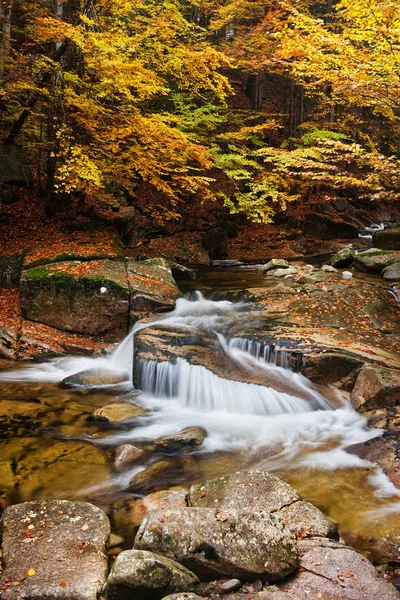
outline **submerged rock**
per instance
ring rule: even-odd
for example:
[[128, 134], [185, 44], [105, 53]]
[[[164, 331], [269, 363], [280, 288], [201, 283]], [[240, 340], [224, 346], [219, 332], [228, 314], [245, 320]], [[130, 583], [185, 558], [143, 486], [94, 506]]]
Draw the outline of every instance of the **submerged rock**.
[[350, 266], [353, 262], [355, 257], [355, 253], [352, 249], [348, 248], [344, 248], [339, 251], [330, 259], [329, 264], [333, 267], [338, 268], [342, 268]]
[[130, 444], [125, 444], [120, 446], [116, 449], [114, 461], [114, 465], [117, 471], [122, 471], [131, 465], [138, 461], [144, 457], [145, 453], [144, 451]]
[[189, 452], [198, 448], [202, 445], [208, 433], [202, 427], [188, 427], [175, 434], [173, 434], [159, 438], [155, 442], [155, 450], [169, 454], [181, 452]]
[[28, 269], [22, 272], [20, 284], [22, 314], [25, 318], [64, 330], [91, 335], [107, 334], [123, 338], [126, 334], [128, 329], [129, 292], [124, 260], [94, 260], [87, 262], [59, 262]]
[[127, 550], [118, 555], [107, 581], [106, 590], [107, 600], [147, 600], [161, 600], [165, 595], [178, 591], [196, 591], [200, 583], [197, 577], [187, 569], [171, 559], [151, 552], [140, 550]]
[[364, 411], [374, 408], [382, 408], [393, 407], [400, 404], [400, 371], [370, 365], [372, 366], [366, 366], [360, 371], [351, 395], [351, 402], [354, 408], [360, 411]]
[[113, 404], [107, 405], [94, 411], [92, 419], [109, 423], [116, 423], [142, 415], [145, 411], [142, 407], [129, 403], [117, 403]]
[[283, 578], [297, 567], [297, 553], [295, 539], [286, 526], [275, 515], [261, 514], [240, 510], [224, 510], [204, 508], [183, 508], [168, 510], [159, 510], [149, 512], [140, 527], [133, 547], [161, 553], [185, 565], [202, 578], [207, 579], [223, 576], [249, 580], [260, 579], [272, 581]]
[[368, 250], [357, 254], [354, 261], [356, 268], [360, 271], [379, 274], [387, 267], [392, 264], [400, 261], [400, 252], [395, 252], [383, 250], [376, 248], [372, 248]]
[[52, 599], [97, 600], [107, 575], [107, 562], [106, 545], [110, 532], [110, 526], [106, 515], [98, 508], [88, 503], [72, 502], [61, 500], [38, 500], [8, 507], [2, 516], [3, 534], [3, 571], [0, 581], [0, 600], [48, 600]]
[[278, 584], [281, 590], [292, 593], [300, 597], [310, 598], [313, 593], [317, 599], [320, 592], [322, 598], [342, 598], [348, 600], [371, 600], [372, 598], [390, 600], [395, 600], [399, 599], [399, 593], [392, 584], [380, 577], [373, 565], [365, 558], [354, 550], [343, 544], [322, 538], [299, 541], [298, 545], [300, 554], [300, 570], [282, 584]]

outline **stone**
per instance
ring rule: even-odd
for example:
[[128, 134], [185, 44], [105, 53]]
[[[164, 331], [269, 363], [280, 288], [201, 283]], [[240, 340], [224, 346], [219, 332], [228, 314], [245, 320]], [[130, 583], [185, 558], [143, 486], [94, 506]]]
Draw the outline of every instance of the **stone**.
[[60, 385], [66, 387], [89, 386], [116, 385], [127, 382], [129, 379], [126, 373], [122, 372], [98, 368], [79, 372], [73, 375], [68, 376], [62, 380]]
[[22, 255], [11, 255], [9, 256], [0, 256], [0, 288], [18, 288], [22, 269], [23, 257]]
[[360, 360], [347, 356], [343, 354], [326, 352], [326, 353], [303, 355], [302, 370], [303, 375], [314, 382], [321, 384], [329, 384], [348, 376], [362, 367], [364, 363]]
[[400, 371], [371, 365], [367, 365], [360, 371], [351, 395], [351, 402], [354, 408], [362, 412], [374, 408], [381, 408], [394, 407], [400, 403]]
[[134, 547], [163, 554], [185, 565], [204, 580], [222, 576], [248, 580], [260, 579], [272, 581], [282, 578], [297, 568], [297, 551], [294, 537], [283, 523], [276, 516], [240, 510], [221, 510], [213, 508], [184, 508], [150, 511], [143, 521], [135, 538]]
[[199, 581], [196, 576], [183, 566], [168, 558], [151, 552], [133, 549], [125, 551], [119, 554], [113, 566], [106, 585], [106, 596], [107, 600], [145, 600], [159, 600], [169, 594], [178, 591], [195, 591], [199, 585]]
[[121, 546], [125, 541], [124, 537], [121, 536], [114, 533], [111, 533], [110, 535], [109, 544], [109, 548], [113, 548], [119, 546]]
[[175, 282], [171, 270], [167, 261], [163, 259], [151, 259], [138, 262], [128, 258], [127, 261], [127, 268], [130, 298], [130, 323], [136, 322], [137, 313], [156, 312], [164, 312], [173, 309], [177, 298], [181, 297], [182, 295]]
[[336, 273], [337, 271], [338, 270], [334, 267], [330, 265], [326, 264], [324, 264], [321, 269], [323, 272], [332, 273]]
[[227, 258], [228, 254], [228, 234], [226, 230], [222, 228], [217, 228], [207, 233], [201, 241], [202, 246], [208, 251], [209, 256], [210, 260], [218, 260]]
[[298, 541], [298, 546], [300, 557], [300, 570], [278, 586], [283, 591], [291, 592], [301, 597], [311, 598], [314, 593], [316, 599], [318, 593], [325, 594], [327, 598], [351, 600], [371, 600], [372, 598], [390, 600], [398, 600], [399, 594], [393, 585], [379, 576], [376, 570], [368, 560], [351, 548], [343, 544], [322, 538], [316, 538], [309, 540]]
[[197, 276], [195, 271], [189, 268], [174, 261], [169, 261], [169, 265], [173, 276], [175, 280], [196, 280]]
[[343, 271], [342, 274], [342, 279], [345, 280], [349, 280], [353, 278], [353, 273], [349, 271]]
[[355, 251], [347, 247], [340, 250], [330, 258], [329, 264], [333, 267], [338, 268], [342, 268], [349, 267], [354, 261], [355, 255]]
[[117, 471], [121, 472], [133, 464], [139, 461], [144, 457], [145, 453], [144, 451], [130, 444], [125, 444], [116, 448], [114, 461], [114, 465]]
[[[106, 545], [110, 532], [108, 517], [98, 508], [88, 503], [59, 500], [38, 500], [8, 507], [2, 515], [3, 533], [3, 571], [0, 581], [0, 600], [52, 600], [56, 599], [97, 600], [107, 577], [107, 560]], [[5, 585], [9, 581], [21, 582], [17, 585]]]
[[145, 411], [142, 407], [129, 403], [117, 403], [113, 404], [110, 404], [95, 410], [91, 419], [109, 423], [118, 423], [142, 415]]
[[358, 253], [355, 257], [354, 264], [359, 271], [376, 274], [379, 274], [388, 266], [400, 261], [400, 252], [388, 251], [376, 248], [372, 248], [366, 251]]
[[204, 597], [193, 593], [189, 593], [181, 592], [179, 593], [171, 594], [167, 596], [166, 596], [161, 600], [202, 600]]
[[128, 328], [129, 292], [124, 260], [94, 260], [86, 262], [71, 261], [54, 263], [24, 270], [20, 282], [22, 314], [24, 318], [64, 330], [91, 335], [106, 334], [121, 338], [126, 335]]
[[186, 507], [186, 493], [173, 490], [160, 490], [162, 491], [155, 492], [143, 498], [143, 502], [148, 510], [161, 509], [175, 508]]
[[390, 265], [383, 269], [382, 274], [382, 276], [385, 281], [392, 282], [400, 282], [400, 262], [393, 263], [395, 264]]
[[272, 259], [264, 265], [263, 266], [261, 271], [266, 272], [280, 268], [285, 269], [290, 267], [290, 263], [287, 261], [283, 259]]
[[295, 275], [297, 274], [297, 270], [294, 266], [290, 266], [286, 268], [281, 268], [273, 269], [268, 271], [268, 276], [277, 277], [285, 277]]
[[372, 236], [373, 245], [378, 248], [386, 250], [400, 250], [400, 228], [394, 228], [392, 229], [386, 229], [375, 231]]
[[161, 452], [168, 454], [172, 454], [180, 452], [189, 452], [197, 449], [201, 447], [208, 433], [201, 427], [189, 427], [182, 430], [177, 433], [162, 437], [155, 440], [155, 450]]
[[229, 510], [239, 506], [241, 510], [248, 510], [252, 512], [272, 514], [284, 522], [293, 534], [297, 536], [308, 536], [337, 537], [337, 525], [325, 517], [322, 512], [310, 503], [303, 501], [297, 490], [273, 474], [261, 471], [241, 471], [197, 484], [190, 488], [188, 499], [189, 506], [216, 508], [223, 510]]
[[218, 593], [222, 594], [226, 594], [237, 591], [241, 586], [241, 581], [238, 579], [231, 579], [219, 585], [218, 589]]
[[169, 459], [165, 459], [153, 463], [135, 475], [129, 484], [130, 489], [148, 492], [154, 489], [156, 482], [159, 482], [165, 475], [176, 471], [178, 467], [175, 460]]
[[305, 235], [318, 239], [326, 240], [343, 238], [344, 239], [351, 239], [358, 238], [358, 232], [359, 226], [352, 219], [346, 220], [340, 218], [336, 220], [317, 213], [310, 213], [305, 215], [303, 229]]

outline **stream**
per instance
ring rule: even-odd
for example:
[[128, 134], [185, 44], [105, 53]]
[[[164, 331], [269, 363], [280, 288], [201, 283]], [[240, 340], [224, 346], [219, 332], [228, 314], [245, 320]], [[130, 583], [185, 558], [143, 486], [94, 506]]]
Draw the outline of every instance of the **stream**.
[[[196, 283], [206, 295], [186, 287], [187, 297], [178, 300], [174, 311], [150, 320], [139, 321], [124, 341], [108, 357], [65, 357], [34, 364], [4, 364], [0, 376], [0, 389], [3, 407], [1, 422], [0, 463], [2, 486], [0, 501], [3, 506], [40, 497], [87, 500], [97, 504], [109, 514], [115, 531], [123, 534], [129, 547], [133, 526], [120, 516], [128, 503], [150, 492], [162, 489], [186, 489], [193, 483], [239, 469], [254, 468], [273, 471], [291, 484], [328, 516], [339, 523], [341, 535], [353, 546], [368, 552], [373, 541], [381, 537], [399, 544], [398, 516], [400, 494], [377, 466], [346, 452], [346, 447], [369, 440], [382, 432], [366, 428], [366, 419], [353, 410], [348, 401], [336, 388], [318, 386], [293, 370], [284, 349], [269, 346], [237, 335], [242, 323], [256, 323], [257, 314], [245, 300], [241, 302], [238, 290], [257, 285], [266, 285], [254, 267], [227, 265], [205, 271]], [[135, 337], [140, 331], [158, 327], [183, 330], [197, 339], [211, 338], [223, 358], [221, 368], [274, 382], [274, 387], [220, 376], [200, 365], [191, 363], [183, 357], [164, 362], [138, 357], [133, 365]], [[159, 437], [175, 433], [189, 426], [203, 427], [208, 433], [199, 451], [170, 457], [155, 452], [153, 441]], [[93, 368], [125, 375], [128, 381], [116, 385], [80, 386], [69, 388], [59, 384], [67, 377]], [[94, 410], [115, 402], [124, 402], [138, 407], [138, 415], [120, 423], [103, 423], [92, 419]], [[119, 474], [113, 468], [112, 450], [123, 444], [133, 444], [144, 451], [143, 460]], [[132, 382], [133, 367], [136, 373], [135, 388]], [[144, 476], [150, 465], [149, 477]]]

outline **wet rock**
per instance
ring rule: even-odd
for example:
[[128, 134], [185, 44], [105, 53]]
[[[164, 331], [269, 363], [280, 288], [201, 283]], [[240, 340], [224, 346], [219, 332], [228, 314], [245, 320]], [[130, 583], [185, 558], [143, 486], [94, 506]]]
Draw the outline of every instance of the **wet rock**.
[[178, 509], [152, 511], [148, 513], [141, 525], [135, 539], [134, 547], [161, 553], [180, 562], [204, 579], [212, 579], [216, 577], [225, 576], [248, 580], [261, 579], [271, 581], [282, 578], [297, 567], [297, 552], [294, 537], [280, 520], [273, 515], [261, 514], [244, 511], [195, 508], [182, 508]]
[[329, 263], [332, 267], [339, 268], [344, 268], [350, 266], [353, 262], [355, 257], [355, 253], [352, 249], [348, 248], [344, 248], [339, 251], [330, 259]]
[[400, 227], [396, 227], [398, 228], [380, 230], [373, 233], [372, 237], [373, 245], [378, 248], [386, 250], [400, 250]]
[[142, 415], [145, 411], [142, 407], [127, 403], [114, 403], [95, 410], [91, 418], [96, 421], [100, 421], [110, 423], [116, 423]]
[[114, 533], [111, 533], [110, 535], [109, 544], [109, 548], [113, 548], [119, 546], [121, 546], [124, 542], [125, 541], [124, 537], [121, 536]]
[[[22, 599], [37, 600], [55, 599], [96, 600], [106, 579], [107, 569], [106, 543], [110, 532], [109, 522], [105, 514], [98, 508], [88, 503], [72, 502], [61, 500], [41, 500], [12, 506], [6, 509], [2, 517], [3, 531], [3, 565], [4, 569], [0, 582], [0, 600], [18, 600]], [[10, 586], [5, 583], [12, 582], [20, 582]]]
[[143, 503], [144, 503], [148, 510], [161, 509], [175, 508], [186, 507], [186, 493], [173, 490], [162, 490], [157, 492], [150, 494], [143, 499]]
[[197, 276], [195, 271], [185, 266], [173, 261], [169, 261], [169, 265], [173, 276], [175, 280], [195, 280]]
[[217, 589], [218, 593], [222, 594], [226, 594], [237, 591], [241, 586], [241, 581], [238, 579], [231, 579], [221, 584]]
[[350, 375], [353, 372], [362, 367], [363, 361], [342, 354], [328, 353], [311, 354], [303, 356], [302, 373], [313, 382], [324, 384], [332, 383]]
[[164, 597], [162, 600], [201, 600], [205, 597], [192, 593], [175, 593]]
[[86, 262], [60, 262], [25, 270], [22, 273], [20, 284], [22, 313], [25, 318], [64, 330], [91, 335], [106, 334], [123, 337], [127, 334], [128, 326], [129, 291], [124, 261], [97, 260]]
[[394, 407], [400, 403], [400, 371], [385, 368], [371, 365], [372, 366], [366, 366], [360, 371], [351, 395], [351, 402], [354, 408], [362, 412], [374, 408], [379, 408]]
[[251, 583], [246, 583], [242, 585], [239, 591], [240, 593], [244, 594], [257, 592], [261, 592], [263, 589], [263, 584], [261, 580], [256, 580]]
[[114, 564], [106, 584], [106, 596], [107, 600], [145, 600], [159, 600], [168, 594], [178, 591], [196, 591], [199, 584], [198, 578], [186, 568], [170, 559], [151, 552], [139, 550], [130, 550], [120, 553]]
[[190, 488], [188, 499], [189, 506], [216, 508], [223, 510], [229, 510], [238, 507], [242, 510], [248, 510], [252, 512], [272, 514], [278, 518], [297, 536], [310, 536], [337, 537], [337, 526], [323, 515], [323, 513], [310, 503], [303, 501], [297, 490], [271, 473], [260, 471], [241, 471], [197, 484]]
[[283, 259], [272, 259], [264, 265], [263, 266], [261, 271], [266, 272], [277, 269], [286, 269], [290, 267], [290, 263], [287, 261]]
[[117, 471], [122, 471], [133, 464], [139, 461], [144, 457], [145, 453], [144, 451], [132, 445], [128, 444], [125, 444], [118, 447], [115, 452], [114, 465]]
[[290, 266], [286, 268], [281, 268], [273, 269], [268, 271], [268, 276], [277, 277], [284, 277], [291, 276], [297, 274], [297, 270], [294, 266]]
[[356, 268], [360, 271], [379, 274], [388, 266], [400, 261], [400, 252], [387, 251], [376, 248], [372, 248], [368, 250], [357, 254], [354, 261]]
[[330, 273], [336, 273], [337, 271], [338, 270], [334, 267], [330, 265], [326, 264], [324, 264], [321, 269], [323, 272]]
[[369, 561], [354, 550], [340, 543], [320, 538], [297, 542], [300, 554], [300, 571], [278, 586], [281, 590], [294, 593], [301, 597], [305, 596], [309, 598], [313, 594], [323, 593], [329, 598], [342, 598], [348, 600], [370, 600], [374, 598], [393, 600], [400, 598], [398, 592], [392, 584], [382, 579]]
[[138, 313], [155, 312], [161, 312], [172, 310], [175, 305], [176, 299], [182, 296], [172, 275], [171, 270], [166, 260], [162, 259], [153, 259], [137, 262], [132, 259], [127, 259], [127, 268], [130, 298], [130, 322], [135, 322]]
[[172, 454], [180, 452], [189, 452], [198, 448], [202, 445], [208, 433], [202, 427], [190, 427], [180, 431], [180, 432], [159, 438], [155, 442], [155, 450], [161, 452]]
[[400, 282], [400, 262], [397, 262], [383, 269], [382, 274], [382, 276], [385, 281], [392, 282]]
[[94, 369], [83, 371], [67, 377], [62, 380], [60, 385], [67, 387], [82, 386], [92, 386], [111, 385], [115, 385], [129, 381], [128, 378], [127, 373], [98, 368], [100, 369]]
[[170, 474], [176, 472], [178, 465], [176, 460], [166, 459], [153, 463], [133, 477], [129, 484], [132, 489], [138, 489], [148, 491], [152, 490], [157, 482], [159, 483], [170, 479]]
[[374, 564], [400, 564], [400, 545], [385, 539], [381, 539], [374, 542], [371, 548], [372, 560]]
[[11, 255], [9, 256], [0, 256], [0, 288], [18, 288], [22, 269], [23, 257], [22, 255]]
[[210, 260], [218, 260], [227, 258], [228, 254], [228, 234], [226, 230], [222, 228], [217, 228], [207, 233], [205, 237], [201, 241], [202, 245], [208, 252]]

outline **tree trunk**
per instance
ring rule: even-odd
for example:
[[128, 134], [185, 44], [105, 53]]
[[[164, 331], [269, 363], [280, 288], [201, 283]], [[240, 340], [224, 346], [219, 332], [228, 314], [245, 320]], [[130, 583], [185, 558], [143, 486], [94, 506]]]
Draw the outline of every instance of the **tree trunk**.
[[12, 10], [13, 0], [0, 0], [0, 17], [1, 21], [2, 41], [0, 49], [0, 79], [4, 78], [5, 69], [7, 60], [10, 54], [11, 44], [11, 24]]

